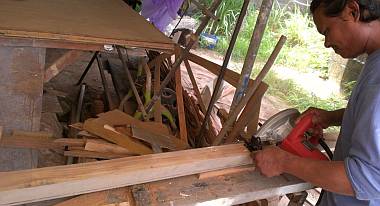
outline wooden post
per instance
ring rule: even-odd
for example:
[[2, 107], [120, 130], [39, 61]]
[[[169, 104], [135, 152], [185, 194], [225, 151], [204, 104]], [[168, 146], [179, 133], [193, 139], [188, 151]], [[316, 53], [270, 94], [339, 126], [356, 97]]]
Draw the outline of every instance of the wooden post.
[[[187, 143], [188, 142], [187, 135], [186, 121], [184, 107], [182, 88], [181, 77], [181, 70], [179, 69], [174, 68], [172, 69], [176, 69], [175, 77], [176, 93], [177, 103], [179, 126], [180, 138], [182, 141]], [[178, 47], [176, 47], [175, 56], [177, 62], [177, 58], [179, 58], [180, 50]]]
[[[42, 107], [43, 80], [44, 76], [45, 54], [46, 50], [43, 48], [21, 47], [0, 47], [0, 109], [0, 123], [4, 128], [4, 135], [9, 135], [11, 130], [15, 129], [27, 131], [39, 131]], [[37, 154], [30, 149], [8, 149], [2, 148], [0, 151], [0, 171], [5, 171], [32, 168], [37, 165]]]

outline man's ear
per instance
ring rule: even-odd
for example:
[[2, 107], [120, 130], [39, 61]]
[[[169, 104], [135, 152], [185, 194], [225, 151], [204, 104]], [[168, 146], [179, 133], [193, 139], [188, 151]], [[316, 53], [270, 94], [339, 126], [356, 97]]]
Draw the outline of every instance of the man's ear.
[[342, 12], [342, 17], [345, 21], [346, 20], [360, 21], [360, 11], [359, 4], [354, 0], [349, 0], [346, 5], [343, 11]]

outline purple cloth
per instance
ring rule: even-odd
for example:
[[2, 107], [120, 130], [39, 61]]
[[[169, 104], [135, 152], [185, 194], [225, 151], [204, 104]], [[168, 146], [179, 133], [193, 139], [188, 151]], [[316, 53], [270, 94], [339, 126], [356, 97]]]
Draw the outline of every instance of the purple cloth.
[[182, 4], [184, 0], [144, 0], [142, 5], [142, 9], [141, 14], [143, 16], [155, 25], [160, 31], [164, 31], [164, 30], [171, 22], [173, 20], [177, 17], [177, 12]]

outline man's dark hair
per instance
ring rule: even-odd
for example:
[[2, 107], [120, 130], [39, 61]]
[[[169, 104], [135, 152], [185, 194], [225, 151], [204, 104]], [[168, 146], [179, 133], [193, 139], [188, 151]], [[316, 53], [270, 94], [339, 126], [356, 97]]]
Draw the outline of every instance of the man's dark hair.
[[[355, 0], [314, 0], [311, 2], [310, 9], [311, 13], [314, 13], [316, 9], [320, 6], [323, 6], [325, 10], [325, 14], [328, 16], [334, 17], [339, 16], [345, 7], [347, 3], [351, 1], [355, 1]], [[360, 20], [364, 22], [369, 22], [371, 21], [380, 19], [380, 0], [357, 0], [356, 1], [359, 5], [360, 11]]]

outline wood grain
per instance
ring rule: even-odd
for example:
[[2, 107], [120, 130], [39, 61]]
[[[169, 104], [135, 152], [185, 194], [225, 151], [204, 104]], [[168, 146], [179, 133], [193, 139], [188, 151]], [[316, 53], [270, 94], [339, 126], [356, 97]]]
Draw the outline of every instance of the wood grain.
[[235, 144], [231, 145], [227, 145], [171, 152], [115, 159], [89, 163], [35, 169], [0, 173], [0, 205], [13, 205], [39, 201], [93, 192], [136, 184], [177, 177], [244, 165], [252, 164], [252, 159], [248, 150], [241, 144]]
[[34, 38], [43, 39], [72, 41], [80, 43], [114, 44], [137, 47], [153, 48], [174, 49], [174, 43], [162, 33], [141, 16], [120, 0], [48, 0], [50, 1], [40, 0], [17, 1], [11, 0], [2, 0], [0, 3], [0, 33], [2, 36]]

